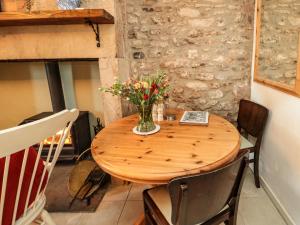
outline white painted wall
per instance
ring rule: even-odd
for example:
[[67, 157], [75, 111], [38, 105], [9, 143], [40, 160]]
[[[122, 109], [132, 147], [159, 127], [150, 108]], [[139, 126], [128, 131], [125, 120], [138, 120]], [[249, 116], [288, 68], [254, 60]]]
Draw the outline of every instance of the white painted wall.
[[75, 62], [77, 63], [72, 63], [72, 67], [74, 87], [74, 91], [76, 102], [77, 107], [81, 110], [88, 111], [90, 112], [89, 118], [91, 127], [91, 131], [92, 139], [94, 136], [94, 131], [92, 127], [93, 125], [97, 125], [96, 117], [99, 117], [102, 122], [104, 121], [104, 110], [102, 106], [103, 105], [101, 93], [98, 89], [101, 85], [100, 84], [99, 69], [98, 62]]
[[50, 97], [49, 90], [43, 63], [0, 63], [0, 129], [4, 129], [10, 127], [15, 126], [27, 118], [43, 111], [52, 111], [52, 107]]
[[[17, 125], [24, 119], [44, 111], [52, 111], [52, 108], [45, 68], [43, 63], [0, 63], [0, 130]], [[65, 96], [67, 96], [66, 101], [66, 106], [70, 108], [75, 106], [84, 111], [90, 111], [90, 125], [97, 125], [96, 117], [100, 117], [101, 121], [103, 121], [103, 111], [101, 94], [99, 90], [100, 84], [99, 67], [98, 62], [63, 62], [60, 67], [63, 80]], [[93, 137], [93, 128], [91, 133]]]
[[262, 146], [260, 163], [261, 167], [260, 174], [272, 190], [295, 224], [300, 224], [300, 98], [295, 97], [261, 85], [254, 82], [252, 88], [252, 94], [251, 99], [267, 107], [270, 111], [269, 120], [266, 129]]
[[[279, 204], [287, 220], [292, 224], [299, 225], [300, 223], [300, 98], [295, 97], [255, 82], [252, 83], [251, 99], [267, 107], [270, 111], [269, 119], [267, 124], [261, 149], [260, 168], [260, 175], [265, 182]], [[254, 37], [254, 42], [255, 44], [256, 37]]]

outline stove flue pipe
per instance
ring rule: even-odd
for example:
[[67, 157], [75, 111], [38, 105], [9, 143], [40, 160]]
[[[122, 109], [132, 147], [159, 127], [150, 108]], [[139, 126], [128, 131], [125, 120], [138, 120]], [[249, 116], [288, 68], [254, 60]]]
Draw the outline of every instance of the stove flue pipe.
[[60, 72], [59, 67], [59, 65], [57, 61], [45, 62], [45, 66], [47, 77], [50, 94], [52, 104], [53, 112], [58, 112], [63, 110], [66, 109], [62, 85]]

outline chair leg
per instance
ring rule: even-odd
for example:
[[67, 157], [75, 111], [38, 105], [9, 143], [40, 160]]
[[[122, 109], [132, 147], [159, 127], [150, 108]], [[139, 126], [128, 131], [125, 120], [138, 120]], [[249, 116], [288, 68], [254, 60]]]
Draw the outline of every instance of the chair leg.
[[56, 225], [56, 224], [51, 217], [49, 213], [45, 210], [43, 210], [41, 214], [41, 217], [43, 221], [44, 221], [46, 225]]
[[254, 172], [255, 184], [257, 188], [260, 188], [260, 184], [259, 171], [259, 153], [255, 152], [254, 155]]
[[228, 225], [233, 225], [232, 220], [227, 220], [223, 222], [225, 223], [223, 224]]
[[234, 214], [233, 212], [233, 215], [230, 216], [228, 220], [224, 221], [225, 225], [236, 225], [237, 223], [237, 210]]
[[225, 221], [225, 224], [228, 225], [236, 225], [236, 218], [233, 216], [228, 219], [230, 220]]

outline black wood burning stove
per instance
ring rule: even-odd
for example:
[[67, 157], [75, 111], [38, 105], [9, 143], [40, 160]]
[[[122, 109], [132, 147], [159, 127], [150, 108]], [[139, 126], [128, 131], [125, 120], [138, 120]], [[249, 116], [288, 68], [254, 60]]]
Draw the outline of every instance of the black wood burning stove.
[[[91, 139], [89, 121], [89, 115], [87, 111], [80, 111], [79, 116], [73, 125], [70, 132], [70, 136], [66, 141], [58, 160], [61, 161], [72, 161], [76, 159], [82, 152], [90, 147], [91, 143]], [[55, 112], [43, 112], [41, 113], [33, 116], [24, 120], [20, 125], [35, 121], [49, 116], [53, 114]], [[50, 141], [47, 145], [47, 140], [45, 140], [44, 144], [44, 148], [42, 152], [43, 153], [42, 157], [45, 156], [46, 158], [49, 147]]]
[[[67, 139], [60, 155], [58, 161], [72, 161], [78, 157], [81, 153], [90, 147], [91, 143], [91, 139], [89, 119], [89, 111], [80, 111], [79, 116], [71, 128], [70, 135]], [[22, 121], [20, 125], [38, 120], [46, 117], [63, 110], [66, 108], [65, 105], [64, 96], [62, 87], [60, 71], [59, 70], [59, 66], [57, 61], [53, 61], [49, 62], [46, 62], [45, 65], [47, 77], [51, 99], [52, 104], [53, 112], [43, 112], [26, 119]], [[43, 153], [47, 156], [47, 149], [49, 149], [49, 144], [45, 139]]]

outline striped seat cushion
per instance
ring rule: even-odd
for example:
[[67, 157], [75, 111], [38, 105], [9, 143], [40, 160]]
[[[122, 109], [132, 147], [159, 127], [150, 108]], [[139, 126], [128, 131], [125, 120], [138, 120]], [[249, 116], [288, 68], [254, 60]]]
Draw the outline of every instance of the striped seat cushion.
[[[11, 225], [12, 223], [14, 208], [15, 205], [18, 186], [24, 154], [24, 150], [23, 150], [11, 155], [8, 173], [7, 184], [6, 190], [4, 207], [3, 212], [2, 225]], [[22, 183], [20, 195], [16, 217], [16, 219], [20, 218], [24, 213], [27, 196], [28, 195], [31, 178], [33, 175], [34, 165], [36, 161], [37, 157], [37, 153], [34, 147], [30, 147], [28, 152], [28, 156], [25, 168], [23, 181]], [[40, 182], [42, 178], [43, 168], [44, 170], [44, 164], [42, 159], [39, 159], [38, 165], [32, 188], [32, 191], [29, 200], [29, 205], [34, 201], [37, 194]], [[5, 163], [5, 158], [0, 158], [0, 189], [2, 191], [4, 169]], [[42, 185], [41, 190], [42, 191], [46, 185], [48, 177], [48, 173], [46, 171]], [[2, 198], [0, 190], [0, 200]]]

